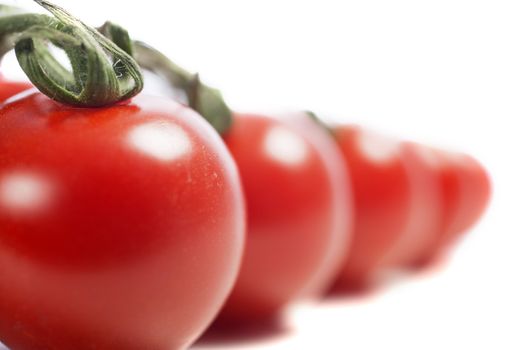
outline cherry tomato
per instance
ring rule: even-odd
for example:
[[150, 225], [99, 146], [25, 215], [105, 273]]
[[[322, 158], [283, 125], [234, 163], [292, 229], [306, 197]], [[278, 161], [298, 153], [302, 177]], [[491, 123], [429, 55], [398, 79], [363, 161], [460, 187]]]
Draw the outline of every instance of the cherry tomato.
[[410, 205], [409, 218], [405, 228], [400, 238], [392, 247], [381, 262], [385, 267], [397, 269], [411, 267], [432, 243], [442, 226], [442, 201], [440, 181], [436, 168], [437, 161], [432, 151], [426, 147], [412, 142], [403, 142], [401, 146], [401, 158], [408, 172], [410, 193]]
[[0, 102], [3, 102], [12, 96], [18, 93], [26, 90], [32, 88], [31, 84], [27, 82], [21, 82], [5, 80], [0, 74]]
[[448, 249], [463, 233], [478, 221], [488, 204], [490, 198], [491, 188], [489, 175], [480, 163], [475, 159], [468, 155], [437, 150], [431, 150], [434, 154], [436, 166], [436, 172], [439, 178], [442, 200], [442, 218], [441, 226], [431, 242], [427, 247], [426, 252], [421, 255], [420, 264], [426, 265], [440, 258]]
[[0, 110], [0, 340], [13, 349], [110, 350], [131, 349], [180, 349], [192, 342], [215, 316], [233, 285], [241, 259], [244, 234], [244, 208], [240, 182], [235, 166], [221, 139], [198, 114], [168, 99], [139, 96], [129, 103], [100, 109], [71, 108], [57, 103], [37, 93], [7, 103]]
[[233, 291], [219, 317], [218, 324], [240, 321], [270, 319], [298, 298], [317, 295], [328, 287], [340, 267], [350, 239], [349, 223], [352, 219], [352, 211], [345, 167], [342, 158], [330, 136], [303, 113], [279, 120], [264, 116], [249, 114], [236, 114], [232, 128], [224, 138], [238, 166], [246, 199], [248, 224], [246, 248], [240, 274]]
[[334, 134], [351, 174], [349, 180], [352, 184], [355, 202], [355, 219], [354, 238], [342, 272], [335, 286], [345, 288], [356, 288], [360, 289], [367, 286], [375, 272], [379, 269], [385, 256], [405, 232], [411, 213], [411, 184], [410, 173], [402, 158], [401, 143], [356, 126], [339, 126], [334, 129]]

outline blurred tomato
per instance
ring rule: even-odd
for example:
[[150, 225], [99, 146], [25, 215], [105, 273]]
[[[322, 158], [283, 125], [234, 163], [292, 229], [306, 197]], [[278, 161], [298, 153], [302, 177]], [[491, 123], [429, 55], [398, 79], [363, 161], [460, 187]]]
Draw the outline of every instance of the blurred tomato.
[[350, 223], [352, 219], [351, 190], [348, 186], [345, 166], [336, 145], [328, 134], [303, 113], [280, 120], [253, 114], [235, 114], [233, 127], [224, 138], [239, 168], [246, 200], [248, 229], [245, 254], [238, 280], [230, 297], [218, 321], [258, 320], [272, 317], [297, 298], [321, 293], [332, 281], [340, 267], [350, 241]]
[[139, 96], [128, 104], [96, 109], [69, 108], [36, 93], [11, 102], [0, 108], [0, 339], [14, 349], [177, 349], [185, 347], [199, 335], [216, 314], [233, 285], [240, 264], [244, 233], [244, 207], [238, 174], [232, 159], [220, 138], [200, 116], [185, 107], [166, 99]]
[[442, 219], [441, 226], [433, 240], [428, 246], [425, 253], [421, 255], [420, 264], [426, 264], [440, 258], [455, 241], [479, 219], [487, 206], [490, 198], [491, 188], [489, 175], [480, 163], [469, 155], [435, 150], [431, 150], [434, 154], [434, 158], [437, 162], [435, 170], [439, 178], [442, 201]]
[[365, 286], [374, 273], [381, 265], [388, 252], [400, 239], [406, 230], [411, 214], [411, 180], [410, 173], [402, 157], [402, 148], [400, 143], [394, 140], [356, 126], [339, 126], [334, 129], [334, 134], [351, 174], [350, 178], [355, 196], [355, 223], [354, 238], [338, 281], [336, 286], [343, 287], [361, 288]]
[[427, 147], [415, 143], [405, 142], [401, 144], [400, 156], [406, 168], [409, 179], [410, 199], [410, 207], [407, 224], [399, 239], [388, 252], [382, 261], [382, 265], [388, 268], [404, 268], [412, 266], [421, 256], [433, 241], [441, 228], [442, 222], [442, 198], [439, 175], [437, 170], [438, 166], [438, 161], [433, 151]]

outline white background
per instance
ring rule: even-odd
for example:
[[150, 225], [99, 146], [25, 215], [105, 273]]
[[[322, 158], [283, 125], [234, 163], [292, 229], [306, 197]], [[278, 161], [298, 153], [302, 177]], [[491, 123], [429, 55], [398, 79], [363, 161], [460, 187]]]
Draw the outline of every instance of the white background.
[[[227, 100], [235, 108], [255, 111], [277, 109], [311, 109], [331, 120], [360, 123], [397, 136], [469, 152], [482, 161], [491, 171], [495, 191], [491, 206], [484, 219], [460, 245], [446, 265], [438, 272], [404, 280], [365, 298], [326, 302], [320, 306], [300, 308], [291, 313], [287, 332], [252, 343], [228, 344], [199, 343], [197, 349], [434, 349], [525, 349], [525, 226], [524, 222], [525, 168], [525, 2], [504, 0], [378, 1], [254, 1], [212, 0], [160, 1], [61, 0], [61, 4], [90, 24], [97, 25], [110, 18], [128, 28], [133, 37], [149, 42], [191, 70], [200, 72], [203, 79], [221, 89]], [[35, 6], [28, 1], [12, 1], [21, 6]]]

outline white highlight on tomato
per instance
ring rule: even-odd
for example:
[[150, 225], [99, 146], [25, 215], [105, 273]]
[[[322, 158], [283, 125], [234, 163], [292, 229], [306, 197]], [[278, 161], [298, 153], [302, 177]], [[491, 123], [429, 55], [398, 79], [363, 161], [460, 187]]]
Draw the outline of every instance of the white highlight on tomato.
[[0, 206], [7, 210], [19, 213], [33, 213], [45, 208], [49, 203], [51, 195], [51, 185], [42, 177], [37, 174], [30, 172], [13, 172], [0, 178]]
[[308, 151], [307, 145], [304, 140], [294, 133], [286, 128], [281, 126], [273, 127], [267, 132], [264, 142], [264, 150], [269, 156], [278, 161], [287, 165], [299, 165], [306, 159]]
[[129, 141], [132, 146], [143, 153], [162, 161], [171, 161], [181, 157], [191, 152], [192, 144], [190, 139], [186, 132], [180, 127], [171, 123], [151, 122], [136, 127], [129, 133]]
[[400, 143], [395, 140], [374, 132], [368, 131], [360, 131], [358, 135], [358, 146], [362, 152], [369, 160], [380, 163], [388, 162], [398, 156], [400, 151]]

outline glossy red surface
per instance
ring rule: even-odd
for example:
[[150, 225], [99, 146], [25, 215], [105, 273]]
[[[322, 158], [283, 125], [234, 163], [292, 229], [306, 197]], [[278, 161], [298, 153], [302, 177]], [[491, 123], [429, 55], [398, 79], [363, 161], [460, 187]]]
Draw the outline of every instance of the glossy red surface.
[[364, 287], [377, 269], [381, 266], [382, 260], [404, 233], [409, 221], [411, 206], [411, 191], [410, 174], [402, 158], [401, 146], [398, 142], [355, 126], [340, 126], [335, 129], [335, 136], [351, 174], [349, 180], [352, 184], [355, 201], [355, 218], [354, 239], [341, 274], [336, 286], [345, 288]]
[[24, 91], [33, 87], [30, 83], [26, 82], [21, 82], [6, 80], [0, 75], [0, 102], [3, 102], [12, 96], [20, 92]]
[[335, 144], [328, 134], [302, 113], [280, 120], [258, 115], [236, 114], [233, 127], [226, 136], [225, 140], [239, 168], [246, 198], [248, 227], [246, 250], [238, 280], [230, 297], [220, 316], [219, 322], [246, 320], [256, 321], [276, 315], [292, 302], [304, 296], [317, 295], [328, 287], [340, 267], [350, 241], [350, 225], [353, 215], [345, 167]]
[[220, 138], [200, 116], [185, 107], [165, 99], [140, 96], [128, 104], [99, 109], [76, 109], [57, 104], [38, 92], [3, 106], [0, 110], [0, 339], [15, 350], [56, 349], [66, 350], [177, 349], [185, 347], [199, 335], [216, 314], [234, 283], [240, 262], [244, 235], [244, 208], [239, 179], [233, 162]]

